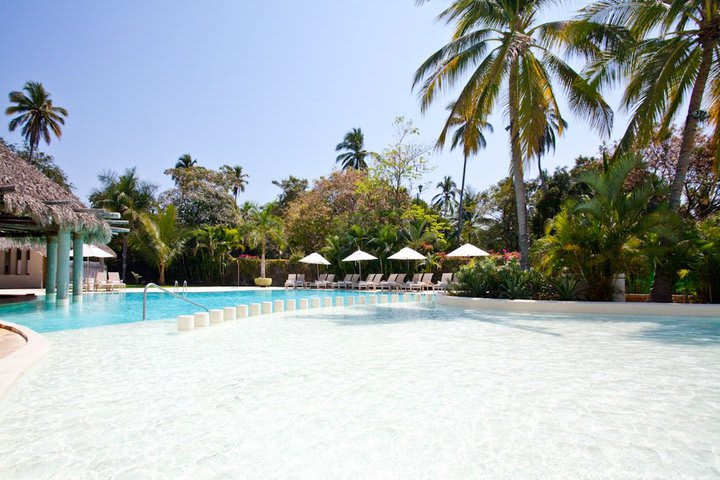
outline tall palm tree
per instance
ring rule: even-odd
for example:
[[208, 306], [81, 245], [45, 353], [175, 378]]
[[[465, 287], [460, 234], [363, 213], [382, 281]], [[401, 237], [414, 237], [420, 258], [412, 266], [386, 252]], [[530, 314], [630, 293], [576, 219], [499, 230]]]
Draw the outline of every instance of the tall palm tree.
[[187, 168], [191, 168], [197, 166], [197, 160], [192, 158], [192, 156], [188, 153], [187, 153], [180, 156], [177, 161], [174, 168], [178, 169]]
[[336, 162], [342, 164], [342, 169], [345, 170], [351, 168], [358, 170], [366, 170], [368, 167], [365, 158], [373, 153], [365, 150], [364, 145], [364, 135], [360, 128], [354, 128], [344, 136], [344, 140], [335, 147], [336, 152], [347, 151], [337, 156]]
[[225, 177], [229, 187], [234, 195], [235, 202], [237, 203], [238, 192], [244, 192], [248, 182], [249, 175], [243, 172], [243, 166], [237, 165], [232, 166], [228, 165], [223, 165], [220, 169]]
[[[102, 172], [98, 177], [101, 187], [93, 190], [89, 197], [92, 206], [96, 208], [103, 208], [110, 211], [119, 212], [124, 219], [129, 221], [130, 230], [134, 230], [138, 224], [140, 215], [149, 211], [154, 205], [157, 186], [148, 182], [143, 181], [137, 176], [136, 167], [126, 169], [120, 176], [114, 171]], [[122, 235], [122, 279], [126, 281], [128, 239], [127, 235]]]
[[[687, 105], [678, 160], [668, 199], [670, 210], [678, 211], [700, 123], [707, 119], [714, 128], [713, 139], [715, 150], [716, 165], [720, 165], [720, 61], [720, 3], [716, 0], [601, 0], [583, 9], [583, 18], [600, 26], [600, 30], [622, 27], [630, 32], [635, 42], [630, 46], [619, 44], [619, 48], [609, 49], [598, 56], [591, 69], [598, 81], [616, 82], [619, 76], [629, 78], [623, 100], [623, 107], [633, 112], [628, 128], [620, 142], [617, 154], [621, 154], [635, 147], [645, 147], [657, 131], [664, 136], [680, 113], [683, 105]], [[658, 267], [651, 295], [651, 301], [672, 301], [672, 273]], [[708, 113], [703, 110], [704, 99], [710, 106]]]
[[[463, 218], [465, 184], [467, 160], [472, 155], [477, 155], [480, 149], [484, 149], [487, 144], [483, 130], [493, 131], [492, 125], [486, 121], [484, 116], [478, 114], [472, 109], [465, 111], [460, 110], [454, 111], [455, 104], [451, 104], [448, 108], [451, 112], [451, 116], [448, 120], [449, 127], [455, 129], [452, 137], [451, 150], [454, 150], [462, 144], [463, 152], [463, 169], [458, 210], [456, 237], [460, 242], [460, 237], [464, 223]], [[438, 142], [438, 147], [443, 147], [445, 140], [444, 131]]]
[[164, 208], [158, 208], [156, 213], [143, 213], [139, 217], [142, 228], [135, 232], [133, 239], [133, 246], [145, 259], [149, 263], [155, 266], [159, 273], [159, 284], [165, 284], [165, 271], [180, 255], [184, 247], [186, 236], [185, 232], [177, 223], [176, 207], [171, 204]]
[[428, 58], [417, 70], [413, 87], [422, 84], [420, 91], [422, 109], [426, 110], [446, 86], [451, 87], [466, 77], [465, 83], [452, 107], [445, 126], [440, 135], [441, 144], [457, 118], [477, 117], [483, 121], [501, 103], [510, 123], [511, 171], [514, 183], [518, 222], [518, 233], [522, 266], [529, 266], [529, 241], [524, 174], [524, 166], [541, 150], [546, 129], [548, 108], [561, 117], [558, 99], [554, 87], [559, 86], [568, 92], [568, 102], [574, 111], [587, 117], [592, 125], [609, 135], [612, 121], [612, 111], [595, 87], [551, 50], [555, 47], [568, 43], [567, 22], [537, 23], [537, 17], [551, 0], [516, 0], [511, 2], [502, 0], [455, 0], [440, 14], [439, 19], [448, 23], [455, 23], [455, 30], [450, 42]]
[[432, 205], [439, 209], [443, 214], [443, 216], [447, 217], [452, 214], [454, 210], [454, 206], [457, 201], [456, 196], [457, 186], [450, 176], [445, 176], [442, 181], [437, 183], [436, 188], [440, 190], [439, 193], [434, 196], [432, 200]]
[[49, 145], [52, 132], [59, 140], [62, 135], [61, 125], [65, 123], [64, 117], [68, 116], [67, 110], [53, 105], [50, 95], [39, 82], [27, 82], [23, 88], [24, 93], [20, 91], [13, 91], [8, 95], [12, 105], [6, 109], [6, 115], [18, 115], [9, 121], [9, 130], [14, 131], [18, 126], [22, 126], [21, 132], [30, 149], [28, 162], [32, 163], [34, 154], [38, 147], [41, 138]]
[[281, 245], [284, 239], [282, 219], [272, 214], [272, 209], [267, 207], [253, 210], [248, 221], [244, 226], [244, 233], [247, 240], [253, 248], [261, 248], [261, 268], [260, 277], [265, 279], [266, 269], [266, 252], [267, 242], [271, 241]]
[[547, 123], [544, 138], [540, 149], [536, 155], [541, 188], [545, 191], [547, 190], [546, 179], [546, 173], [542, 167], [542, 159], [550, 150], [555, 151], [557, 137], [568, 127], [568, 123], [562, 118], [557, 116], [553, 110], [549, 110], [547, 113]]

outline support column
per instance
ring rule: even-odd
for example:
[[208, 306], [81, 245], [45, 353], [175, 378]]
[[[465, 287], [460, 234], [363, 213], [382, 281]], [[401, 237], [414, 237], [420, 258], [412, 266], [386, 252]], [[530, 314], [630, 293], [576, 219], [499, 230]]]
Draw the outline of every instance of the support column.
[[73, 287], [73, 296], [76, 297], [82, 295], [83, 291], [83, 248], [84, 238], [81, 233], [73, 233], [72, 236], [74, 254], [73, 261], [72, 275], [73, 281], [72, 285]]
[[59, 230], [58, 239], [57, 264], [57, 300], [67, 300], [69, 291], [70, 269], [70, 262], [69, 255], [71, 244], [71, 233], [69, 229], [63, 228]]
[[53, 295], [56, 293], [57, 273], [57, 263], [58, 241], [57, 235], [50, 235], [47, 237], [46, 250], [46, 283], [45, 287], [46, 291], [46, 295]]

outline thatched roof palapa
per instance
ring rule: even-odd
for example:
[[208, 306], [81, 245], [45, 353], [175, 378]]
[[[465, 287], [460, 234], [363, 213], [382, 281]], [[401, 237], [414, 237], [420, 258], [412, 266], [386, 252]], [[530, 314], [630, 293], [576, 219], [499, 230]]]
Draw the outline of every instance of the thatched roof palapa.
[[30, 244], [30, 238], [44, 233], [57, 231], [61, 227], [84, 233], [86, 242], [108, 242], [111, 236], [111, 229], [108, 223], [92, 213], [79, 211], [86, 208], [77, 196], [66, 190], [49, 179], [37, 169], [2, 145], [0, 145], [0, 236], [27, 236]]

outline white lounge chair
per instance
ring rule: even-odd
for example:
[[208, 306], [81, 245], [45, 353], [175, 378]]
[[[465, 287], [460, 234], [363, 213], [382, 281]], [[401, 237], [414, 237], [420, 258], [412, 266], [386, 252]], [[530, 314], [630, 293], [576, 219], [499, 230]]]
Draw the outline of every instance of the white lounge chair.
[[454, 273], [443, 273], [439, 282], [433, 285], [433, 289], [436, 290], [447, 290], [448, 287], [450, 283], [452, 283]]
[[343, 280], [340, 280], [336, 282], [332, 282], [331, 287], [334, 288], [338, 288], [338, 289], [345, 285], [346, 283], [350, 282], [353, 276], [353, 274], [346, 274]]
[[295, 287], [295, 283], [297, 276], [296, 274], [288, 274], [288, 277], [284, 285], [285, 288]]
[[359, 279], [355, 282], [353, 282], [352, 287], [353, 289], [357, 289], [359, 290], [363, 288], [367, 289], [370, 283], [371, 285], [375, 275], [375, 274], [368, 274], [365, 281]]
[[390, 289], [392, 285], [394, 285], [398, 276], [398, 274], [390, 274], [387, 280], [385, 281], [381, 281], [379, 284], [380, 289], [382, 290], [386, 289]]
[[305, 283], [305, 274], [298, 274], [294, 283], [294, 288], [303, 288]]
[[110, 287], [108, 280], [108, 276], [106, 271], [101, 271], [96, 273], [94, 284], [95, 284], [95, 291], [99, 291], [102, 289], [109, 289]]
[[333, 283], [334, 278], [334, 274], [328, 274], [326, 278], [323, 280], [319, 280], [315, 282], [314, 286], [317, 288], [329, 288]]
[[420, 289], [422, 288], [422, 275], [424, 275], [420, 273], [416, 273], [415, 275], [414, 273], [412, 280], [409, 281], [404, 284], [404, 288], [407, 290], [411, 290]]
[[120, 278], [118, 272], [108, 272], [108, 283], [112, 291], [116, 288], [123, 289], [127, 286]]

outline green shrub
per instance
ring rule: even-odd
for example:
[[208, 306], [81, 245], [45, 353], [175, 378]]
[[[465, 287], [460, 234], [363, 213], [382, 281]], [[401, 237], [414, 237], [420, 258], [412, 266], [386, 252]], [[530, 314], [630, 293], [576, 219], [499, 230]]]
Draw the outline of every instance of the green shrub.
[[505, 263], [497, 264], [498, 260], [490, 259], [482, 259], [470, 263], [459, 270], [455, 281], [451, 287], [451, 293], [455, 295], [473, 297], [519, 299], [544, 298], [549, 290], [547, 279], [539, 272], [533, 269], [523, 270], [519, 263], [515, 260]]

